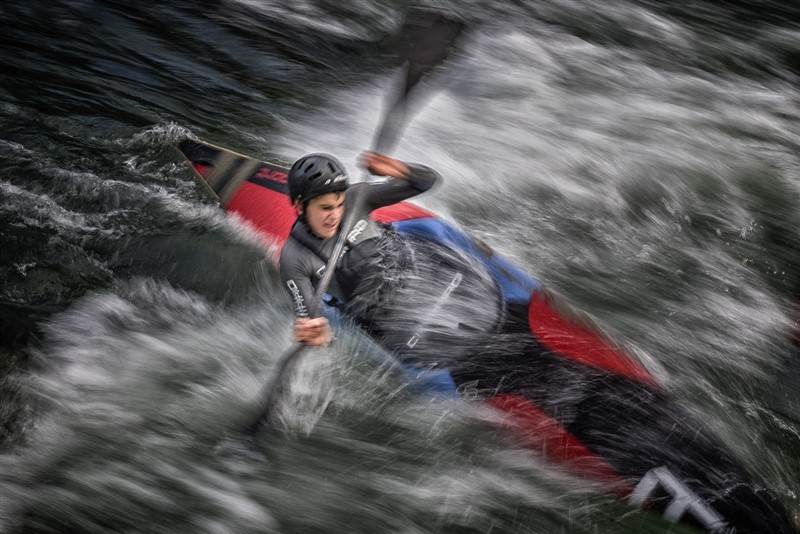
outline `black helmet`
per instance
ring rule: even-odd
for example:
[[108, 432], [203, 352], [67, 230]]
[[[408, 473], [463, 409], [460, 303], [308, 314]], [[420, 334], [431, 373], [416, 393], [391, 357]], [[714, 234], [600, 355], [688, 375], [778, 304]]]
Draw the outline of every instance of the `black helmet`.
[[309, 154], [297, 160], [291, 168], [288, 175], [289, 195], [292, 202], [299, 199], [303, 202], [328, 193], [346, 190], [349, 186], [347, 172], [343, 165], [334, 157], [324, 154]]

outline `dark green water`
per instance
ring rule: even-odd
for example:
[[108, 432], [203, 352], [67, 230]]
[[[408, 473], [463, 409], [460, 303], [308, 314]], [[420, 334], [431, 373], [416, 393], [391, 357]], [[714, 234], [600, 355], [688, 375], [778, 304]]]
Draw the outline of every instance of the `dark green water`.
[[[0, 291], [2, 462], [0, 530], [12, 532], [679, 532], [676, 527], [617, 503], [514, 445], [485, 424], [493, 415], [468, 404], [419, 398], [366, 357], [367, 349], [355, 339], [305, 360], [282, 414], [285, 433], [269, 446], [279, 460], [269, 463], [228, 437], [248, 418], [260, 384], [288, 343], [289, 305], [268, 258], [268, 247], [241, 223], [228, 219], [199, 187], [174, 145], [187, 133], [256, 157], [289, 161], [312, 149], [335, 153], [350, 165], [371, 140], [393, 69], [388, 38], [400, 23], [405, 4], [373, 2], [148, 2], [133, 4], [75, 0], [0, 7]], [[800, 423], [771, 411], [780, 384], [800, 383], [784, 368], [800, 296], [800, 10], [795, 3], [702, 3], [522, 1], [499, 4], [456, 2], [445, 5], [471, 24], [464, 48], [441, 73], [442, 93], [424, 105], [408, 129], [395, 155], [434, 166], [446, 177], [444, 186], [421, 202], [481, 237], [639, 349], [638, 355], [682, 405], [705, 422], [793, 513], [800, 516]]]

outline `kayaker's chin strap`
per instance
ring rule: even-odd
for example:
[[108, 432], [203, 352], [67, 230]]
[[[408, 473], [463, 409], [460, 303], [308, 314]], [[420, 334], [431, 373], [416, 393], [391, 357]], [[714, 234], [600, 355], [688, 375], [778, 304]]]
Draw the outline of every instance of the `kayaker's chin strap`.
[[[373, 141], [374, 150], [381, 153], [389, 152], [398, 140], [407, 121], [412, 91], [424, 77], [448, 56], [456, 40], [464, 28], [464, 23], [450, 19], [439, 13], [422, 9], [417, 9], [409, 13], [399, 34], [402, 47], [399, 56], [406, 66], [403, 82], [390, 97], [393, 103], [383, 117]], [[307, 346], [301, 343], [294, 343], [281, 357], [277, 363], [271, 379], [267, 381], [260, 395], [263, 405], [256, 420], [248, 427], [251, 433], [270, 429], [272, 425], [272, 411], [280, 396], [281, 388], [296, 361]], [[314, 296], [309, 304], [309, 310], [312, 317], [319, 317], [322, 297], [327, 292], [336, 270], [337, 265], [346, 248], [346, 238], [355, 222], [355, 215], [361, 211], [365, 198], [364, 193], [357, 193], [353, 205], [349, 210]]]

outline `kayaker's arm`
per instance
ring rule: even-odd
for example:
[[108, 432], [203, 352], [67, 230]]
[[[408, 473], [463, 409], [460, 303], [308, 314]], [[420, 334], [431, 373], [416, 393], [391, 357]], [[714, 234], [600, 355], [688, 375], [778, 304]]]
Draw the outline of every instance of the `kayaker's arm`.
[[326, 345], [332, 340], [332, 334], [326, 318], [322, 317], [311, 318], [308, 306], [314, 295], [314, 288], [309, 273], [309, 267], [304, 260], [301, 250], [288, 241], [282, 252], [280, 260], [280, 268], [281, 276], [293, 300], [296, 319], [294, 326], [294, 337], [296, 341], [312, 346]]

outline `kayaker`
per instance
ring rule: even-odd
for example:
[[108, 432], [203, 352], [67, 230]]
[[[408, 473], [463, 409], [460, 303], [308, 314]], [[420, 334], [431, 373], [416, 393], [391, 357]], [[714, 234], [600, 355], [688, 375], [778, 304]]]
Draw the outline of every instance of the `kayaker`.
[[410, 261], [401, 240], [395, 238], [393, 232], [372, 220], [369, 215], [373, 210], [399, 202], [429, 190], [440, 178], [437, 172], [423, 165], [407, 163], [375, 152], [364, 152], [359, 164], [372, 174], [390, 178], [383, 182], [350, 184], [346, 169], [336, 158], [325, 154], [310, 154], [296, 161], [289, 172], [288, 181], [290, 199], [298, 215], [280, 257], [280, 272], [294, 302], [295, 317], [294, 336], [297, 341], [313, 346], [325, 345], [331, 341], [331, 330], [326, 317], [310, 317], [309, 305], [337, 240], [346, 216], [351, 214], [356, 196], [363, 195], [346, 240], [347, 249], [337, 265], [336, 272], [328, 292], [340, 303], [349, 303], [348, 315], [361, 323], [369, 322], [370, 313], [380, 301], [380, 294], [373, 295], [374, 299], [360, 298], [356, 304], [349, 302], [370, 274], [391, 275], [392, 269]]

